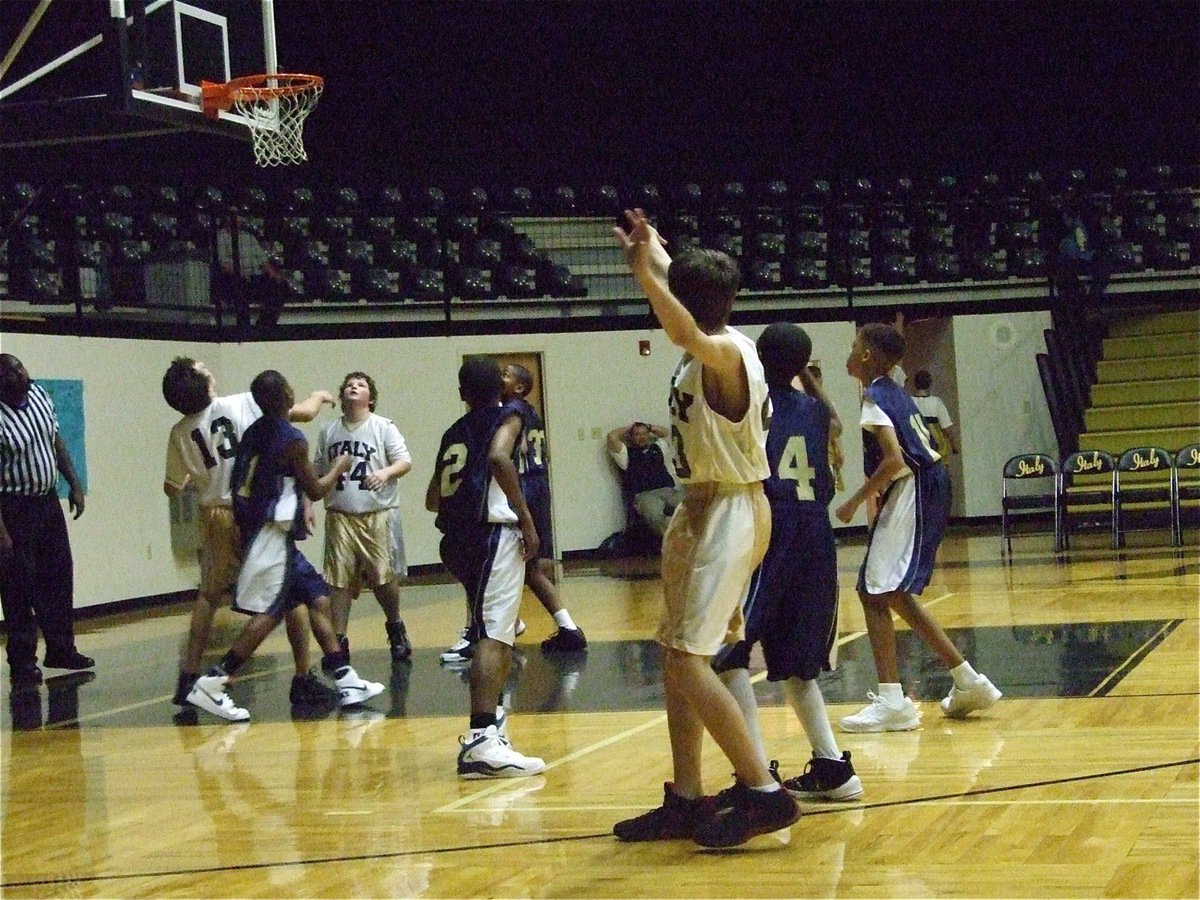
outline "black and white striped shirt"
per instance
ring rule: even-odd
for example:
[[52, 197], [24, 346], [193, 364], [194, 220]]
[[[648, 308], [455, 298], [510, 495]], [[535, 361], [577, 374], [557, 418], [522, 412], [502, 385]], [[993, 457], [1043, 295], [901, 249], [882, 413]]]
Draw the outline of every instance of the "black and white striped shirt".
[[0, 401], [0, 494], [36, 496], [48, 493], [56, 488], [58, 476], [55, 442], [59, 429], [53, 402], [45, 390], [35, 383], [31, 383], [25, 407], [15, 409]]

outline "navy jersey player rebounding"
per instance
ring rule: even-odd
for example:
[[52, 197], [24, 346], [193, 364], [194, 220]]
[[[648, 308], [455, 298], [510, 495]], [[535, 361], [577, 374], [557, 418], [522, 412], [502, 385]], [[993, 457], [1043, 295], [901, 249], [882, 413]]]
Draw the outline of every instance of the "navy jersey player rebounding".
[[[782, 782], [795, 798], [810, 800], [849, 800], [862, 794], [862, 785], [851, 764], [850, 755], [839, 751], [816, 679], [821, 672], [832, 670], [836, 656], [838, 597], [836, 546], [827, 508], [835, 492], [828, 451], [831, 433], [840, 434], [840, 420], [822, 389], [807, 370], [812, 344], [807, 332], [795, 325], [780, 322], [766, 328], [756, 343], [769, 388], [772, 411], [766, 444], [770, 473], [764, 485], [773, 517], [770, 544], [745, 601], [745, 639], [723, 648], [714, 659], [714, 667], [739, 702], [753, 738], [766, 757], [748, 668], [753, 644], [761, 642], [770, 681], [782, 682], [785, 694], [809, 740], [813, 754], [803, 774]], [[803, 392], [792, 386], [796, 377], [802, 379]]]
[[469, 620], [467, 638], [473, 646], [470, 677], [471, 711], [469, 733], [461, 740], [457, 771], [462, 778], [515, 777], [543, 772], [544, 760], [519, 754], [507, 740], [506, 721], [499, 716], [498, 702], [509, 671], [527, 560], [537, 556], [538, 536], [521, 490], [514, 458], [521, 431], [521, 418], [513, 408], [501, 404], [501, 373], [495, 361], [484, 357], [467, 358], [459, 372], [460, 393], [471, 409], [444, 433], [426, 496], [426, 508], [437, 513], [436, 525], [443, 534], [439, 549], [443, 562], [466, 589]]
[[927, 586], [949, 514], [950, 488], [948, 476], [931, 444], [922, 416], [910, 397], [888, 374], [905, 353], [904, 339], [892, 326], [875, 323], [863, 326], [855, 337], [847, 363], [847, 372], [859, 380], [863, 388], [862, 424], [867, 478], [861, 487], [835, 511], [841, 522], [850, 523], [859, 505], [880, 494], [881, 506], [871, 528], [857, 586], [878, 675], [880, 694], [869, 694], [870, 703], [863, 710], [840, 721], [843, 731], [860, 732], [912, 730], [920, 724], [920, 714], [912, 700], [904, 695], [899, 678], [893, 611], [897, 613], [948, 668], [955, 684], [940, 706], [945, 715], [958, 718], [993, 706], [1002, 693], [967, 662], [930, 613], [913, 598]]

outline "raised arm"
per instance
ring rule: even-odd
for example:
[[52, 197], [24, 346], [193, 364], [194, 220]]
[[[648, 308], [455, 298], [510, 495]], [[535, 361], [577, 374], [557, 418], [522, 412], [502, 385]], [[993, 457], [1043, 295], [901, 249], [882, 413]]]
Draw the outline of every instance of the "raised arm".
[[299, 422], [306, 422], [311, 421], [319, 415], [324, 405], [336, 406], [337, 402], [333, 394], [327, 390], [315, 390], [303, 401], [297, 403], [289, 410], [288, 417], [290, 421]]
[[697, 324], [693, 316], [671, 291], [668, 282], [668, 268], [671, 261], [662, 238], [650, 224], [642, 209], [626, 210], [629, 228], [614, 227], [614, 233], [623, 251], [628, 265], [648, 299], [655, 315], [670, 340], [723, 378], [742, 372], [742, 358], [737, 346], [726, 334], [706, 334]]
[[805, 393], [817, 399], [828, 411], [830, 418], [829, 433], [832, 438], [840, 437], [843, 432], [842, 424], [835, 408], [819, 381], [815, 379], [807, 367], [799, 375], [800, 381]]

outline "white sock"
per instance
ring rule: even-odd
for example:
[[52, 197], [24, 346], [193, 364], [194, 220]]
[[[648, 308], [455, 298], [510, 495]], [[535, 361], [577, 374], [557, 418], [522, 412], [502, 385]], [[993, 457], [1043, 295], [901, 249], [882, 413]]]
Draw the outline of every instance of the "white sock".
[[901, 683], [880, 683], [879, 688], [879, 696], [887, 703], [892, 706], [899, 706], [904, 703], [904, 695]]
[[568, 610], [564, 608], [556, 612], [553, 617], [559, 628], [572, 630], [576, 630], [577, 626], [573, 620]]
[[841, 760], [841, 755], [825, 707], [822, 695], [816, 680], [807, 680], [794, 677], [783, 682], [784, 693], [804, 731], [816, 756], [823, 758]]
[[752, 787], [752, 790], [764, 793], [770, 793], [775, 792], [781, 789], [781, 785], [773, 780], [769, 784], [761, 786]]
[[969, 662], [965, 661], [962, 664], [950, 670], [955, 686], [960, 690], [971, 689], [979, 679], [978, 673], [973, 668]]
[[743, 668], [737, 668], [720, 673], [719, 677], [736, 700], [745, 720], [751, 741], [761, 758], [765, 761], [767, 757], [763, 743], [756, 701], [748, 670]]

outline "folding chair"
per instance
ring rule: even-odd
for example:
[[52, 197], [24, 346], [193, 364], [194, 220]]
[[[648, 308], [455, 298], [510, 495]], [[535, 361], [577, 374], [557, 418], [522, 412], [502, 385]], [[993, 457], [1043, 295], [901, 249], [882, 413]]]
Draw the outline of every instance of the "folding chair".
[[1114, 520], [1116, 547], [1125, 547], [1126, 520], [1131, 512], [1151, 514], [1157, 511], [1165, 512], [1174, 537], [1174, 514], [1172, 485], [1174, 468], [1171, 455], [1163, 448], [1152, 446], [1143, 446], [1126, 450], [1117, 460], [1115, 476], [1115, 513]]
[[[1014, 518], [1009, 512], [1019, 510], [1029, 514], [1051, 511], [1053, 520], [1054, 550], [1058, 553], [1062, 544], [1058, 498], [1059, 484], [1059, 466], [1051, 456], [1038, 453], [1028, 453], [1015, 456], [1007, 461], [1002, 472], [1002, 487], [1001, 550], [1003, 555], [1012, 553], [1011, 534]], [[1010, 484], [1015, 488], [1018, 483], [1031, 486], [1041, 491], [1032, 493], [1021, 490], [1010, 494]]]
[[1100, 450], [1080, 450], [1069, 454], [1062, 462], [1059, 483], [1059, 502], [1062, 539], [1062, 548], [1070, 549], [1071, 517], [1100, 521], [1107, 519], [1113, 550], [1117, 547], [1116, 518], [1116, 464], [1111, 454]]
[[1171, 488], [1173, 521], [1173, 538], [1176, 546], [1183, 546], [1183, 501], [1200, 501], [1200, 443], [1194, 443], [1181, 448], [1175, 455], [1172, 470]]

